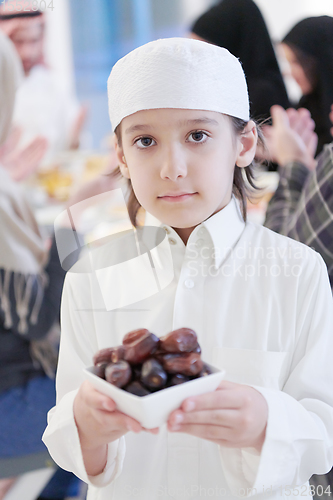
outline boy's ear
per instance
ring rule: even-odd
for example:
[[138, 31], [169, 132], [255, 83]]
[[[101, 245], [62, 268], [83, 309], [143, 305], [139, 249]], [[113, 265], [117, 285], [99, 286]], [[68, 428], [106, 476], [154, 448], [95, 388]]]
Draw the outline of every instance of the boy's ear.
[[244, 130], [240, 135], [239, 150], [238, 155], [235, 162], [237, 166], [242, 168], [247, 166], [251, 163], [254, 158], [256, 152], [258, 136], [257, 129], [255, 124], [251, 119], [247, 124]]
[[115, 141], [115, 149], [118, 161], [119, 168], [124, 178], [130, 179], [129, 169], [128, 168], [124, 154], [123, 149], [120, 145], [119, 147], [118, 141]]

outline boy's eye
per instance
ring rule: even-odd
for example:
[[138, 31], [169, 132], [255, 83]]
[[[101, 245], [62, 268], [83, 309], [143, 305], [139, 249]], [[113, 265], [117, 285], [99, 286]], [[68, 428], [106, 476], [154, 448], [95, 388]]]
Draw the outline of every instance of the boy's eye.
[[157, 143], [155, 143], [154, 139], [148, 137], [142, 137], [138, 139], [135, 142], [138, 147], [142, 149], [147, 148]]
[[196, 143], [205, 142], [203, 141], [207, 138], [207, 134], [205, 132], [201, 131], [196, 131], [194, 132], [193, 132], [189, 135], [188, 140], [190, 142], [198, 142]]

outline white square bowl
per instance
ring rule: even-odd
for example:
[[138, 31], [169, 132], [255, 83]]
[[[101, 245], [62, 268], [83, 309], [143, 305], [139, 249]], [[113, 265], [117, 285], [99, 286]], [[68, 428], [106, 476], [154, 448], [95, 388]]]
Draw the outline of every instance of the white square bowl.
[[211, 374], [191, 380], [187, 382], [160, 390], [143, 397], [136, 396], [113, 385], [101, 378], [94, 373], [94, 367], [84, 368], [84, 375], [94, 386], [97, 390], [113, 399], [119, 410], [135, 419], [145, 428], [149, 429], [158, 427], [167, 422], [170, 413], [180, 407], [183, 401], [188, 397], [214, 391], [224, 378], [225, 372], [218, 369], [206, 363], [212, 372]]

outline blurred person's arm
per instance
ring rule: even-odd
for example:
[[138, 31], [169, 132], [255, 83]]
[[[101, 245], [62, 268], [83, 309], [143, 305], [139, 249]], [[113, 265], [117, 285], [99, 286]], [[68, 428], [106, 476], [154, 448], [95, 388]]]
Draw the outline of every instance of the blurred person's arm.
[[[317, 159], [316, 167], [308, 156], [300, 151], [297, 157], [296, 153], [293, 161], [291, 157], [279, 168], [280, 178], [278, 188], [269, 203], [266, 215], [265, 226], [275, 231], [288, 236], [311, 247], [321, 254], [327, 266], [331, 284], [333, 284], [333, 256], [332, 252], [333, 232], [333, 143], [325, 146], [323, 151]], [[306, 146], [310, 144], [311, 140], [308, 135]]]
[[47, 139], [42, 136], [37, 137], [24, 147], [19, 147], [19, 144], [22, 132], [19, 127], [14, 127], [6, 141], [0, 148], [0, 160], [1, 166], [5, 168], [14, 181], [22, 181], [37, 170], [47, 150], [48, 144]]
[[70, 133], [69, 145], [69, 149], [78, 149], [80, 145], [80, 138], [82, 130], [86, 120], [88, 111], [87, 107], [83, 106], [82, 105], [72, 127], [72, 129]]
[[276, 191], [269, 203], [266, 215], [265, 225], [276, 232], [287, 234], [290, 221], [298, 205], [303, 188], [310, 172], [314, 170], [316, 166], [314, 155], [317, 143], [317, 137], [313, 130], [314, 124], [308, 111], [291, 109], [285, 111], [280, 105], [271, 107], [273, 126], [263, 127], [268, 151], [271, 159], [279, 164], [279, 183]]

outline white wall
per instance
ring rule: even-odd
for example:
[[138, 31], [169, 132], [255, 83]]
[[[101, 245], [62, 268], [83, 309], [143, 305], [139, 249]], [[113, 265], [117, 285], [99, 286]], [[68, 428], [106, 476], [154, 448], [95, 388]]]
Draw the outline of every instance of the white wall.
[[265, 19], [270, 33], [273, 40], [278, 41], [300, 20], [307, 17], [314, 16], [325, 15], [325, 14], [333, 16], [333, 0], [255, 0]]
[[191, 26], [192, 23], [214, 3], [214, 0], [181, 0], [182, 10], [182, 19], [181, 21], [184, 26]]
[[69, 4], [68, 0], [53, 0], [54, 10], [46, 9], [46, 29], [45, 52], [47, 63], [58, 73], [60, 81], [74, 91], [74, 77], [73, 58], [71, 37], [70, 20]]

